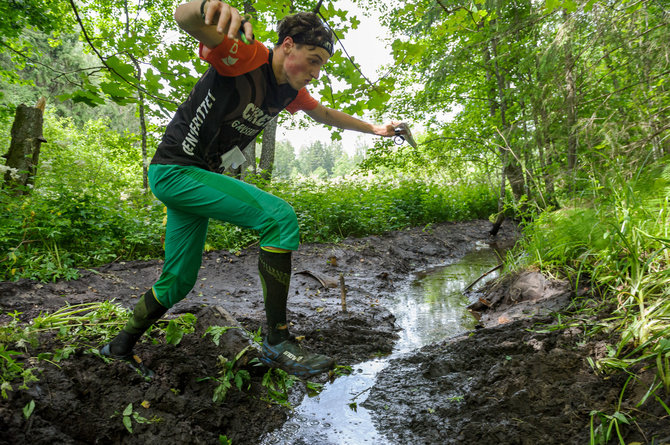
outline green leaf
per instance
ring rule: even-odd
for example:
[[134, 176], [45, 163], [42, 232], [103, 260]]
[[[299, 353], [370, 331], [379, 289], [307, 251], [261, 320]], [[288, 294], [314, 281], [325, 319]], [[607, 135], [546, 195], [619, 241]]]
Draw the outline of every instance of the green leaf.
[[130, 416], [124, 416], [123, 419], [123, 425], [125, 426], [129, 433], [133, 434], [132, 427], [132, 421]]
[[184, 333], [183, 329], [174, 321], [176, 320], [170, 320], [166, 329], [166, 342], [169, 344], [176, 345], [180, 343], [183, 337]]
[[26, 419], [30, 417], [33, 412], [35, 407], [35, 403], [32, 399], [29, 403], [24, 406], [23, 410], [23, 414]]
[[113, 70], [112, 73], [114, 75], [119, 76], [123, 79], [134, 80], [135, 68], [132, 64], [122, 61], [117, 55], [110, 57], [106, 60], [106, 65]]
[[131, 402], [124, 410], [123, 412], [123, 416], [129, 416], [131, 415], [133, 410], [133, 406]]
[[[95, 94], [89, 90], [81, 90], [73, 92], [69, 97], [73, 102], [78, 103], [83, 103], [89, 106], [93, 107], [104, 104], [105, 100], [96, 94]], [[58, 97], [60, 99], [63, 97], [67, 97], [67, 95], [62, 95]]]
[[127, 97], [132, 95], [133, 91], [128, 90], [125, 86], [128, 84], [124, 83], [123, 84], [116, 82], [102, 82], [100, 85], [101, 90], [106, 94], [113, 97]]

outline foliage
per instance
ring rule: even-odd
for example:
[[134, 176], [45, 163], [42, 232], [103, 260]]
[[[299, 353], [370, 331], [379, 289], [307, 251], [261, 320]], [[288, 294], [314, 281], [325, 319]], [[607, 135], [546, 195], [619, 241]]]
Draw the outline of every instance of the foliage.
[[[605, 176], [600, 165], [590, 165], [592, 176], [599, 184], [571, 207], [542, 215], [526, 227], [523, 242], [518, 245], [509, 262], [517, 267], [537, 266], [554, 274], [566, 277], [574, 283], [576, 290], [589, 284], [603, 300], [594, 305], [592, 300], [582, 302], [584, 306], [570, 321], [562, 321], [563, 325], [583, 325], [587, 333], [606, 332], [615, 340], [606, 357], [590, 361], [595, 370], [602, 373], [624, 370], [634, 375], [639, 365], [656, 368], [657, 376], [640, 405], [653, 395], [662, 402], [655, 394], [662, 389], [670, 391], [670, 343], [666, 340], [670, 332], [670, 232], [669, 216], [670, 206], [670, 169], [667, 158], [638, 170], [636, 174], [630, 175], [623, 169], [611, 170]], [[618, 410], [613, 416], [594, 411], [591, 418], [601, 419], [601, 425], [593, 431], [595, 443], [603, 443], [611, 437], [612, 427], [619, 433], [619, 426], [628, 422], [628, 415]], [[582, 312], [602, 310], [602, 307], [610, 307], [605, 318], [594, 324], [591, 318]]]
[[[140, 155], [132, 147], [136, 139], [132, 136], [119, 134], [109, 129], [105, 120], [90, 121], [82, 127], [76, 127], [71, 120], [56, 117], [48, 113], [46, 117], [45, 134], [51, 143], [44, 145], [37, 180], [32, 194], [18, 199], [0, 190], [0, 252], [6, 252], [0, 259], [0, 279], [11, 280], [26, 278], [48, 281], [77, 278], [80, 268], [92, 268], [109, 262], [161, 257], [165, 218], [164, 205], [142, 192], [139, 172], [141, 168]], [[350, 177], [325, 183], [309, 180], [275, 182], [264, 186], [293, 205], [299, 217], [303, 242], [336, 240], [348, 236], [359, 236], [439, 221], [487, 218], [495, 211], [495, 194], [489, 186], [463, 180], [453, 183], [441, 178], [421, 179], [405, 176], [394, 179], [390, 176], [385, 179]], [[259, 238], [254, 232], [221, 222], [211, 221], [206, 246], [206, 250], [221, 249], [237, 251], [256, 242]]]
[[668, 151], [668, 125], [662, 118], [670, 100], [667, 80], [667, 11], [656, 1], [587, 1], [506, 2], [497, 0], [448, 0], [437, 2], [418, 0], [406, 2], [382, 17], [397, 37], [392, 44], [397, 70], [404, 72], [399, 93], [392, 96], [391, 114], [420, 120], [427, 128], [420, 147], [408, 157], [405, 151], [390, 152], [382, 145], [373, 151], [372, 169], [379, 164], [436, 168], [468, 167], [502, 170], [517, 202], [525, 195], [527, 201], [545, 209], [568, 202], [591, 185], [577, 159], [601, 163], [606, 170], [625, 161], [628, 172], [644, 164], [646, 158], [657, 159]]
[[[237, 389], [241, 391], [244, 384], [250, 381], [251, 377], [248, 371], [243, 369], [236, 369], [236, 365], [239, 360], [253, 345], [248, 345], [236, 354], [233, 360], [229, 360], [222, 355], [218, 356], [217, 365], [220, 368], [218, 377], [206, 377], [198, 380], [200, 381], [207, 380], [213, 380], [217, 385], [214, 391], [212, 399], [213, 403], [220, 403], [224, 402], [229, 389], [234, 385]], [[209, 326], [204, 335], [208, 334], [212, 335], [212, 340], [218, 347], [221, 336], [230, 329], [234, 329], [234, 327], [220, 326]]]
[[445, 184], [439, 181], [429, 182], [407, 177], [399, 177], [394, 179], [354, 178], [324, 183], [306, 180], [296, 186], [288, 183], [272, 183], [270, 191], [292, 204], [297, 214], [303, 242], [330, 242], [350, 236], [362, 236], [440, 221], [456, 221], [488, 217], [495, 212], [496, 200], [494, 193], [489, 187], [472, 183]]
[[11, 382], [21, 377], [22, 383], [18, 389], [28, 389], [28, 384], [39, 380], [34, 374], [35, 368], [25, 368], [24, 363], [16, 360], [13, 356], [21, 356], [20, 352], [7, 349], [5, 344], [0, 343], [0, 393], [3, 399], [8, 399], [7, 391], [12, 390]]
[[133, 419], [137, 423], [142, 424], [146, 424], [160, 422], [162, 419], [155, 417], [151, 419], [148, 419], [142, 416], [136, 411], [133, 410], [133, 404], [129, 403], [126, 407], [122, 413], [122, 421], [124, 426], [129, 433], [133, 434], [132, 423]]
[[[42, 313], [25, 323], [20, 320], [21, 312], [7, 313], [11, 320], [0, 326], [0, 370], [2, 397], [7, 399], [7, 391], [13, 390], [12, 382], [22, 378], [22, 384], [16, 389], [27, 389], [29, 384], [39, 380], [35, 374], [37, 367], [26, 367], [26, 364], [34, 362], [35, 358], [30, 356], [28, 346], [35, 348], [39, 346], [40, 334], [53, 333], [63, 344], [63, 348], [57, 348], [52, 352], [39, 353], [36, 358], [56, 365], [62, 360], [67, 359], [79, 348], [85, 348], [97, 353], [97, 346], [111, 340], [126, 323], [129, 317], [129, 311], [117, 304], [110, 301], [97, 302], [63, 306], [52, 313]], [[192, 332], [197, 318], [192, 314], [186, 312], [170, 322], [181, 329], [181, 334]], [[153, 328], [149, 331], [152, 336], [163, 335], [167, 337], [176, 335], [161, 328], [164, 323], [160, 321], [157, 328]], [[9, 349], [11, 345], [25, 350], [20, 352]]]
[[289, 408], [291, 407], [288, 397], [288, 392], [298, 378], [289, 374], [282, 370], [277, 368], [269, 368], [262, 378], [262, 385], [268, 390], [268, 396], [265, 400], [268, 402]]
[[365, 147], [358, 146], [353, 155], [349, 155], [343, 148], [340, 142], [332, 142], [328, 144], [318, 141], [304, 147], [296, 154], [294, 147], [288, 141], [279, 141], [276, 146], [275, 163], [273, 174], [273, 178], [282, 181], [293, 179], [300, 179], [306, 177], [320, 180], [324, 180], [346, 176], [355, 172], [365, 156]]
[[7, 280], [25, 278], [43, 280], [70, 279], [78, 277], [77, 267], [90, 267], [118, 260], [159, 256], [161, 249], [162, 204], [141, 192], [141, 177], [137, 174], [141, 165], [138, 154], [132, 149], [133, 138], [110, 131], [104, 121], [90, 121], [82, 128], [75, 127], [71, 120], [46, 115], [45, 136], [52, 142], [43, 146], [38, 176], [32, 194], [19, 198], [11, 195], [5, 190], [0, 190], [0, 271], [0, 278]]
[[166, 344], [178, 345], [182, 340], [184, 335], [194, 332], [197, 319], [195, 315], [189, 313], [185, 313], [176, 318], [169, 321], [165, 329], [166, 337]]
[[112, 103], [92, 107], [80, 102], [55, 100], [56, 96], [71, 94], [81, 88], [81, 72], [99, 72], [100, 65], [93, 56], [84, 51], [84, 47], [77, 34], [73, 32], [61, 34], [57, 41], [45, 33], [25, 28], [21, 35], [21, 43], [13, 45], [13, 51], [6, 51], [0, 54], [0, 69], [12, 74], [0, 76], [0, 122], [3, 126], [10, 124], [18, 104], [34, 105], [41, 96], [47, 99], [46, 109], [60, 118], [69, 118], [80, 129], [90, 120], [95, 121], [112, 115], [117, 119], [109, 119], [109, 126], [122, 135], [128, 128], [139, 128], [131, 124], [137, 120], [134, 106], [122, 106]]

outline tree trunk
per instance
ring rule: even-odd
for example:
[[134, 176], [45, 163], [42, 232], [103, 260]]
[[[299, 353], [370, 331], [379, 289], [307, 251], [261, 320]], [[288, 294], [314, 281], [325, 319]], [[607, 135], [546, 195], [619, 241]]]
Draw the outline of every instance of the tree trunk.
[[[498, 92], [498, 101], [500, 109], [501, 128], [504, 134], [509, 134], [511, 126], [507, 120], [506, 111], [507, 113], [507, 100], [505, 95], [506, 85], [504, 75], [500, 69], [498, 62], [497, 43], [497, 37], [491, 38], [494, 73], [497, 80]], [[519, 163], [515, 160], [514, 156], [505, 156], [505, 150], [511, 150], [511, 147], [501, 147], [500, 149], [503, 168], [509, 180], [515, 200], [520, 200], [524, 193], [524, 186], [523, 173]]]
[[[577, 121], [576, 104], [576, 84], [574, 70], [575, 64], [570, 37], [567, 37], [564, 46], [565, 74], [566, 98], [565, 102], [566, 112], [566, 121], [568, 133], [567, 148], [567, 166], [570, 173], [574, 175], [577, 162], [577, 139], [575, 126]], [[570, 14], [564, 11], [563, 16], [565, 22], [565, 26], [568, 27], [570, 18]]]
[[272, 177], [276, 147], [276, 140], [277, 118], [276, 117], [270, 121], [265, 128], [263, 133], [262, 146], [259, 168], [261, 177], [266, 181], [270, 181]]
[[256, 160], [255, 156], [256, 144], [256, 140], [254, 139], [243, 149], [241, 151], [244, 156], [246, 161], [235, 170], [234, 171], [234, 177], [244, 181], [248, 173], [248, 167], [251, 167], [252, 172], [251, 173], [255, 175], [256, 173]]
[[[142, 175], [144, 192], [148, 192], [149, 188], [148, 181], [148, 170], [147, 147], [147, 136], [145, 112], [144, 96], [142, 90], [139, 86], [141, 84], [142, 74], [141, 67], [138, 60], [129, 52], [129, 56], [136, 69], [136, 76], [138, 96], [138, 110], [140, 123], [141, 137]], [[130, 35], [130, 19], [128, 7], [128, 0], [124, 4], [126, 20], [125, 27], [126, 35]]]
[[[142, 90], [138, 87], [138, 108], [140, 124], [141, 136], [142, 171], [143, 187], [145, 192], [149, 192], [148, 176], [147, 135], [144, 96]], [[142, 75], [140, 65], [136, 58], [130, 55], [130, 57], [136, 68], [137, 76], [136, 80], [140, 83]]]
[[[489, 232], [490, 236], [496, 236], [504, 220], [504, 207], [506, 176], [504, 169], [505, 168], [501, 168], [500, 183], [500, 192], [498, 202], [498, 211], [495, 222]], [[506, 157], [507, 155], [503, 153], [503, 158]], [[505, 162], [504, 158], [503, 163]]]
[[29, 186], [33, 184], [37, 169], [41, 144], [46, 141], [43, 136], [43, 112], [45, 104], [45, 98], [41, 98], [36, 107], [29, 107], [23, 104], [18, 106], [11, 132], [11, 141], [8, 153], [4, 156], [6, 160], [6, 167], [13, 169], [6, 172], [4, 178], [4, 186], [13, 189], [15, 195], [29, 194]]

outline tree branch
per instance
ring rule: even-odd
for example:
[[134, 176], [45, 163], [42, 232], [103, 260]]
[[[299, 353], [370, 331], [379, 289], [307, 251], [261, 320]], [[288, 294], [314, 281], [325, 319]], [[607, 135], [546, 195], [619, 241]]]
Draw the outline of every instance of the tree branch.
[[74, 0], [69, 0], [71, 6], [84, 37], [90, 47], [104, 66], [111, 72], [117, 76], [123, 81], [139, 91], [143, 92], [146, 95], [158, 101], [170, 103], [175, 105], [179, 105], [177, 102], [161, 97], [152, 94], [145, 89], [138, 83], [134, 83], [130, 81], [113, 68], [107, 64], [106, 60], [92, 42], [79, 15], [76, 5], [74, 4]]

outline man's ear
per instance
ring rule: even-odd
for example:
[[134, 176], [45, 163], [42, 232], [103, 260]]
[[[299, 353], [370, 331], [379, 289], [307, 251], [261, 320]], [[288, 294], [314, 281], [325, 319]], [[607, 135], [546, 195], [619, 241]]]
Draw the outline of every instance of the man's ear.
[[286, 36], [281, 45], [284, 49], [286, 52], [290, 52], [291, 49], [295, 47], [295, 43], [292, 38], [293, 37], [287, 36]]

